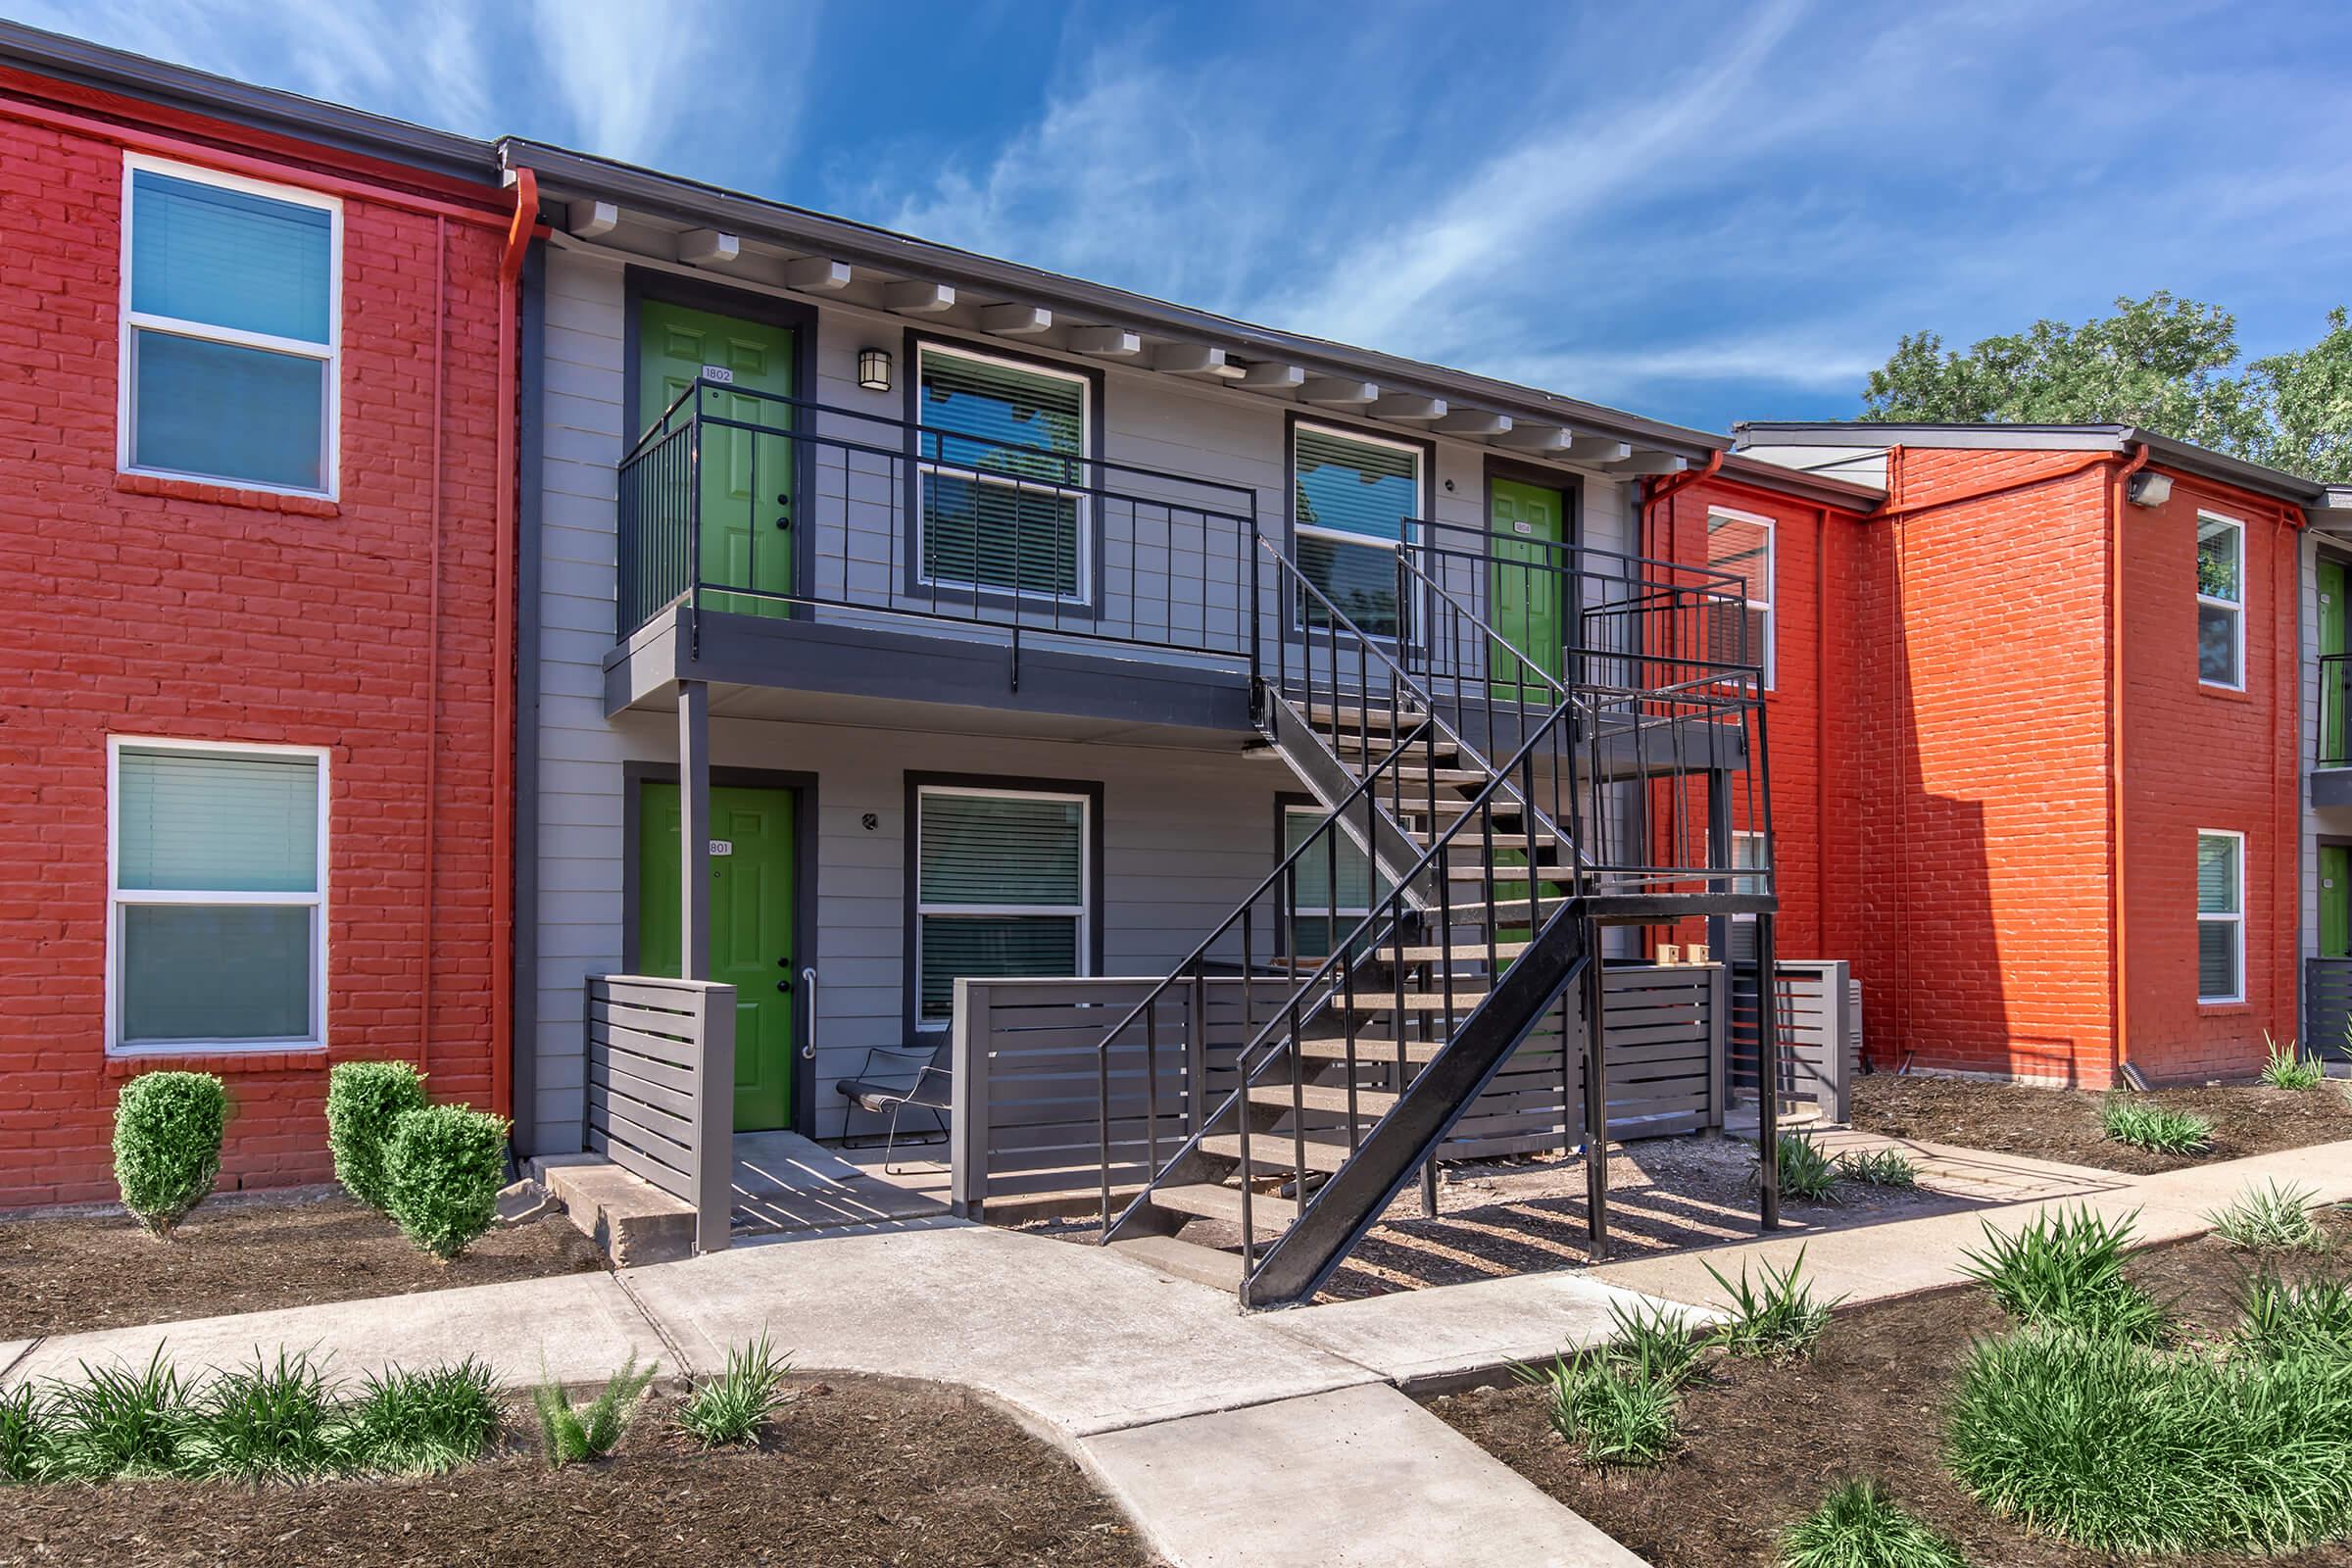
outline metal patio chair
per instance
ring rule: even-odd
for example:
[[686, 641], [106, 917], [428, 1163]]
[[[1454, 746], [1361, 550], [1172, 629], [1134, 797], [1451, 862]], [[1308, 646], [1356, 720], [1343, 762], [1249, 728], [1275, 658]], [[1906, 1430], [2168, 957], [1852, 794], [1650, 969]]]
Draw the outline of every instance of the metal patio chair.
[[[945, 1142], [950, 1135], [954, 1045], [952, 1032], [943, 1030], [937, 1046], [928, 1053], [901, 1048], [869, 1048], [858, 1075], [838, 1081], [836, 1089], [858, 1108], [891, 1117], [885, 1140], [885, 1174], [896, 1174], [893, 1159], [902, 1113], [910, 1106], [930, 1111], [936, 1120], [938, 1141]], [[877, 1060], [898, 1064], [876, 1071]]]

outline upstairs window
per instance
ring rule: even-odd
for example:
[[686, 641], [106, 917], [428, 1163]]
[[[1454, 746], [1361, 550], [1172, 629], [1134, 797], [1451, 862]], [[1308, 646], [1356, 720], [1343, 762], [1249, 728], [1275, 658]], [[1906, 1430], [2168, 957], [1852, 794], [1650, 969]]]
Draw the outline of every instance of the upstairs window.
[[1775, 524], [1769, 517], [1718, 510], [1708, 514], [1706, 565], [1714, 570], [1739, 576], [1744, 585], [1744, 608], [1723, 607], [1710, 618], [1708, 659], [1719, 662], [1755, 664], [1761, 667], [1764, 688], [1774, 686], [1774, 628]]
[[122, 348], [120, 462], [126, 469], [300, 493], [330, 495], [334, 488], [341, 208], [336, 199], [132, 156], [125, 167]]
[[2204, 829], [2197, 834], [2197, 880], [2198, 996], [2200, 1003], [2235, 1003], [2243, 1000], [2244, 916], [2244, 837], [2238, 832]]
[[920, 1026], [944, 1026], [952, 1016], [956, 978], [1073, 976], [1087, 972], [1090, 888], [1088, 800], [1081, 796], [924, 788], [917, 795], [916, 937]]
[[2201, 683], [2243, 690], [2244, 526], [2236, 520], [2202, 512], [2198, 516], [2196, 586], [2199, 678]]
[[[1422, 511], [1422, 452], [1417, 448], [1301, 423], [1294, 429], [1294, 516], [1297, 566], [1340, 613], [1369, 635], [1396, 636], [1397, 629], [1396, 551]], [[1319, 624], [1328, 614], [1309, 597], [1300, 613], [1305, 624]]]
[[918, 465], [921, 576], [927, 585], [1084, 603], [1090, 574], [1089, 498], [1082, 493], [1090, 445], [1090, 381], [1083, 375], [923, 344], [918, 347], [918, 456], [932, 462]]
[[318, 752], [122, 741], [114, 749], [110, 802], [113, 832], [109, 985], [109, 1047], [131, 1050], [239, 1047], [299, 1048], [323, 1043], [325, 808], [325, 760]]

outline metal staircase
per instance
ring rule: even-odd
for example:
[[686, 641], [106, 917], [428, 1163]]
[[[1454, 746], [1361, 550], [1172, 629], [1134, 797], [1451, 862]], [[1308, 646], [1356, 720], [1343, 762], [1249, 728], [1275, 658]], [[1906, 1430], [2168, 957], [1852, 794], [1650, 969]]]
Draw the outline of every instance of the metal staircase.
[[[1105, 1034], [1099, 1057], [1104, 1242], [1236, 1291], [1248, 1308], [1308, 1301], [1418, 1173], [1433, 1204], [1435, 1161], [1449, 1133], [1532, 1032], [1555, 1014], [1567, 1028], [1563, 999], [1581, 987], [1583, 1105], [1567, 1119], [1590, 1147], [1588, 1208], [1598, 1239], [1605, 1224], [1606, 1082], [1599, 1050], [1601, 923], [1770, 909], [1730, 871], [1730, 855], [1693, 850], [1684, 778], [1762, 750], [1752, 672], [1713, 662], [1696, 673], [1672, 642], [1691, 610], [1720, 612], [1721, 584], [1688, 589], [1623, 571], [1597, 574], [1621, 585], [1583, 601], [1564, 682], [1519, 650], [1462, 592], [1463, 564], [1429, 535], [1396, 555], [1397, 636], [1370, 636], [1288, 559], [1266, 546], [1255, 595], [1266, 625], [1253, 666], [1253, 706], [1261, 734], [1327, 809], [1319, 822], [1179, 967]], [[1112, 1212], [1113, 1125], [1144, 1100], [1151, 1126], [1169, 1055], [1188, 1064], [1189, 1137], [1164, 1162], [1152, 1146], [1143, 1190]], [[1202, 1004], [1168, 1022], [1169, 996], [1207, 997], [1209, 978], [1239, 975], [1242, 1012], [1215, 1042]], [[1713, 801], [1699, 830], [1718, 853], [1729, 814]], [[1593, 573], [1579, 560], [1554, 567], [1566, 579]]]

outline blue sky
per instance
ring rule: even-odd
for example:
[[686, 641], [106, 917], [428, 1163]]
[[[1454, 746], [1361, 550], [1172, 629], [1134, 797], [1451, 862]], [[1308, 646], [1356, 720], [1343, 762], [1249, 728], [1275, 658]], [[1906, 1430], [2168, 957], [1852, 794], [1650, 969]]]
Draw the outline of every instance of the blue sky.
[[1842, 416], [1900, 332], [1932, 327], [1955, 345], [2163, 287], [2234, 309], [2250, 355], [2307, 344], [2351, 292], [2352, 7], [2230, 4], [1917, 3], [1778, 0], [1737, 5], [1487, 3], [1237, 4], [855, 3], [527, 0], [481, 8], [439, 0], [9, 0], [20, 21], [464, 132], [527, 134], [1259, 320], [1485, 371], [1712, 429], [1742, 417]]

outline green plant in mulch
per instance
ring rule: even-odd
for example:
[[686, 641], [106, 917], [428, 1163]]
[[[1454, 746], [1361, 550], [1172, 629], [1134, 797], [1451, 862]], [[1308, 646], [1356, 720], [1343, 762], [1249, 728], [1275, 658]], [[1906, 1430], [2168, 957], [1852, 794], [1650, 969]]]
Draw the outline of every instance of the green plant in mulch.
[[2100, 1113], [2103, 1135], [2109, 1140], [2153, 1152], [2179, 1156], [2196, 1155], [2210, 1151], [2213, 1125], [2202, 1115], [2173, 1110], [2113, 1095], [2102, 1102]]
[[228, 1101], [221, 1079], [209, 1073], [156, 1070], [130, 1079], [119, 1093], [114, 1133], [115, 1171], [124, 1206], [153, 1236], [168, 1237], [186, 1213], [211, 1192], [218, 1176]]
[[2289, 1250], [2318, 1251], [2326, 1250], [2326, 1236], [2309, 1210], [2317, 1195], [2307, 1190], [2281, 1186], [2274, 1181], [2258, 1188], [2250, 1186], [2229, 1204], [2204, 1216], [2217, 1235], [2237, 1248], [2259, 1251]]
[[56, 1425], [48, 1405], [29, 1383], [0, 1394], [0, 1483], [24, 1483], [46, 1478], [52, 1468]]
[[1603, 1356], [1617, 1367], [1642, 1380], [1678, 1392], [1695, 1382], [1703, 1371], [1707, 1343], [1693, 1337], [1685, 1319], [1654, 1301], [1639, 1309], [1627, 1307], [1622, 1301], [1612, 1300], [1609, 1307], [1612, 1333], [1600, 1348]]
[[437, 1105], [406, 1111], [396, 1119], [383, 1152], [387, 1210], [414, 1243], [445, 1263], [462, 1254], [495, 1220], [497, 1196], [505, 1180], [507, 1136], [511, 1125], [505, 1118], [460, 1106]]
[[2326, 1073], [2320, 1061], [2302, 1056], [2293, 1041], [2281, 1045], [2274, 1041], [2266, 1029], [2265, 1036], [2267, 1055], [2259, 1076], [2261, 1082], [2272, 1087], [2298, 1092], [2311, 1091], [2325, 1083]]
[[426, 1106], [425, 1077], [411, 1063], [400, 1061], [353, 1061], [336, 1064], [329, 1071], [325, 1110], [328, 1129], [328, 1144], [337, 1179], [354, 1198], [379, 1210], [388, 1209], [384, 1150], [400, 1115]]
[[348, 1450], [365, 1467], [396, 1474], [438, 1474], [478, 1457], [499, 1435], [503, 1421], [492, 1375], [487, 1365], [470, 1356], [466, 1361], [416, 1372], [395, 1368], [368, 1377], [346, 1414]]
[[1744, 1261], [1736, 1285], [1708, 1263], [1707, 1270], [1731, 1300], [1726, 1319], [1716, 1326], [1710, 1339], [1734, 1356], [1780, 1360], [1795, 1359], [1808, 1353], [1829, 1324], [1834, 1309], [1842, 1297], [1827, 1301], [1816, 1300], [1809, 1285], [1800, 1281], [1804, 1252], [1801, 1247], [1796, 1257], [1784, 1272], [1768, 1261], [1761, 1261], [1762, 1285], [1751, 1286]]
[[[1839, 1166], [1810, 1139], [1800, 1134], [1783, 1133], [1777, 1134], [1779, 1190], [1784, 1198], [1807, 1201], [1837, 1201]], [[1762, 1159], [1760, 1148], [1756, 1152], [1750, 1185], [1761, 1183]]]
[[549, 1463], [552, 1468], [604, 1456], [618, 1443], [635, 1414], [645, 1393], [659, 1370], [656, 1362], [639, 1371], [632, 1351], [623, 1366], [586, 1409], [575, 1409], [562, 1386], [544, 1379], [534, 1392], [534, 1403]]
[[2118, 1338], [2097, 1338], [2052, 1326], [2038, 1326], [1975, 1348], [1963, 1368], [1948, 1426], [1948, 1458], [1955, 1476], [1985, 1505], [2086, 1549], [2130, 1556], [2207, 1551], [2265, 1553], [2290, 1549], [2352, 1532], [2352, 1355], [2304, 1352], [2268, 1356], [2163, 1350]]
[[322, 1370], [304, 1353], [280, 1350], [273, 1365], [257, 1357], [251, 1366], [222, 1373], [201, 1389], [186, 1423], [177, 1472], [190, 1477], [247, 1480], [300, 1480], [344, 1469], [349, 1453], [332, 1394]]
[[1918, 1170], [1902, 1152], [1891, 1146], [1863, 1152], [1845, 1152], [1838, 1156], [1838, 1173], [1843, 1177], [1866, 1185], [1889, 1189], [1910, 1190], [1918, 1187]]
[[1986, 1286], [2008, 1314], [2025, 1323], [2059, 1328], [2086, 1336], [2155, 1345], [2170, 1333], [2171, 1314], [2126, 1276], [2125, 1261], [2134, 1231], [2135, 1215], [2110, 1221], [2085, 1207], [2038, 1214], [2013, 1233], [2001, 1234], [1984, 1225], [1985, 1250], [1966, 1252], [1963, 1273]]
[[1655, 1464], [1673, 1450], [1676, 1441], [1677, 1402], [1674, 1389], [1612, 1359], [1604, 1350], [1590, 1350], [1555, 1359], [1549, 1367], [1517, 1367], [1514, 1373], [1522, 1382], [1544, 1391], [1546, 1420], [1565, 1442], [1581, 1443], [1587, 1459], [1602, 1464], [1641, 1466]]
[[2268, 1271], [2248, 1280], [2233, 1348], [2241, 1356], [2264, 1361], [2298, 1355], [2352, 1361], [2352, 1285], [2340, 1280], [2316, 1279], [2290, 1283]]
[[1780, 1568], [1968, 1568], [1967, 1559], [1950, 1540], [1889, 1499], [1875, 1481], [1857, 1478], [1833, 1490], [1815, 1511], [1783, 1532], [1778, 1543]]
[[697, 1381], [677, 1420], [707, 1447], [754, 1444], [762, 1425], [785, 1401], [780, 1383], [790, 1370], [790, 1361], [776, 1354], [764, 1332], [755, 1343], [728, 1351], [724, 1369], [718, 1377]]
[[144, 1370], [133, 1371], [126, 1365], [92, 1366], [83, 1362], [79, 1381], [61, 1381], [52, 1386], [46, 1403], [52, 1425], [43, 1479], [102, 1480], [118, 1475], [168, 1475], [181, 1471], [191, 1421], [189, 1391], [158, 1347]]

